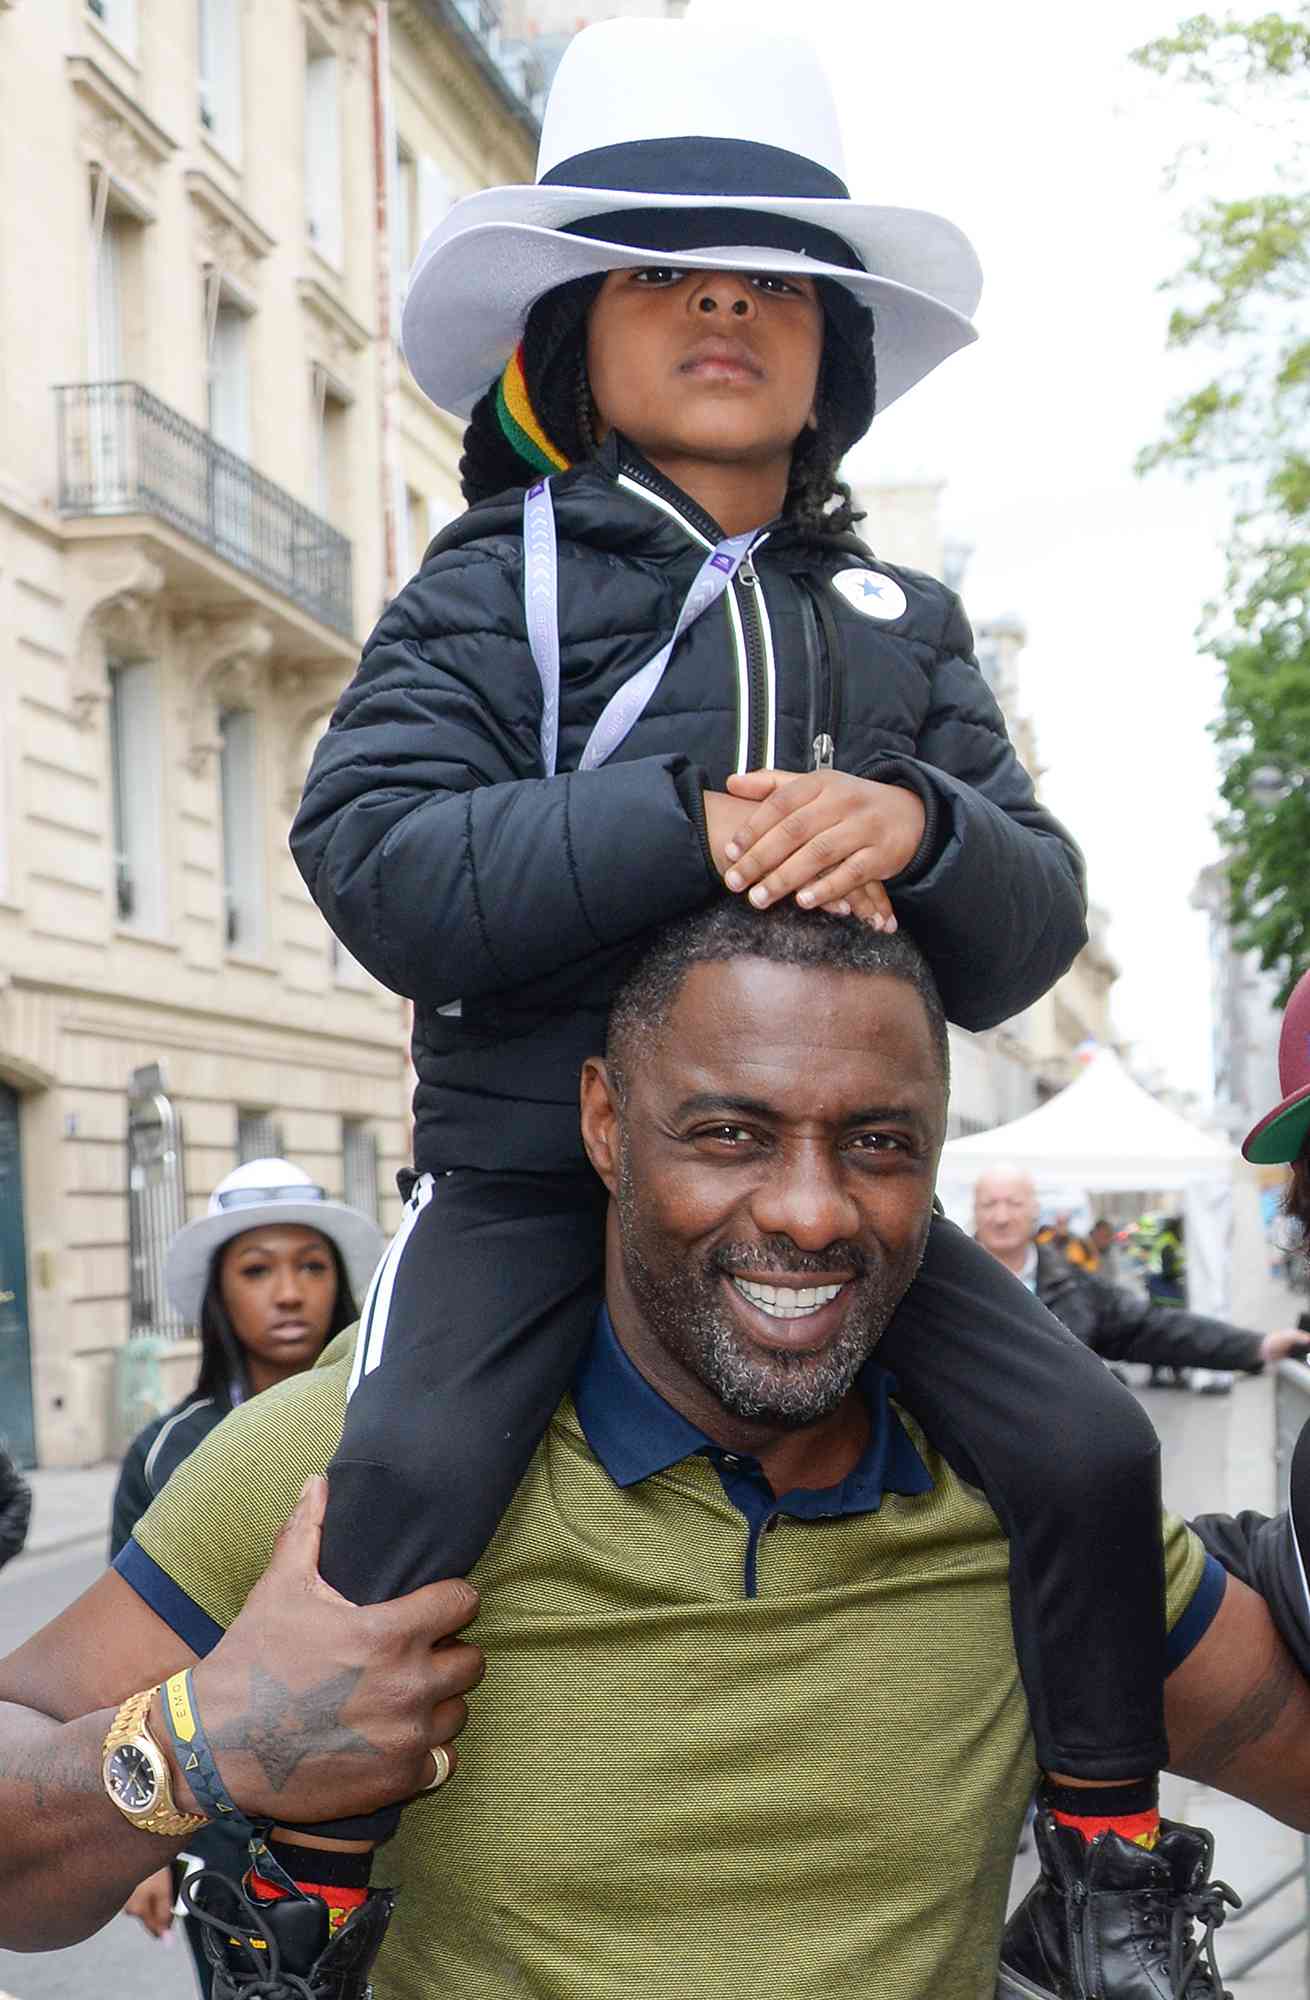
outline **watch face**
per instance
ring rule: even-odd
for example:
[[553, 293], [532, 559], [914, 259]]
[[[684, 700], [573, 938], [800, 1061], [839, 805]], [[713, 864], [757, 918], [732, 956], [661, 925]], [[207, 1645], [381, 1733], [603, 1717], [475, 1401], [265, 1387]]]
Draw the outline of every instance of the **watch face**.
[[116, 1802], [129, 1813], [145, 1813], [156, 1803], [159, 1791], [157, 1774], [148, 1756], [135, 1744], [126, 1744], [112, 1751], [105, 1764], [105, 1780]]

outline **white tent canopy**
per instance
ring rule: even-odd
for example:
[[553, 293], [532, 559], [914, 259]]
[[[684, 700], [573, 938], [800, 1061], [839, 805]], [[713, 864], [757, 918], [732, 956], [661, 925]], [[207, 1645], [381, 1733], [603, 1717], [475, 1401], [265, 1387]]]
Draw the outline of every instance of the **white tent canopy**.
[[1100, 1049], [1073, 1083], [1034, 1111], [1004, 1125], [948, 1143], [943, 1151], [937, 1187], [948, 1213], [965, 1227], [970, 1226], [973, 1182], [989, 1167], [1012, 1164], [1031, 1173], [1044, 1199], [1063, 1193], [1078, 1197], [1098, 1192], [1180, 1193], [1186, 1220], [1190, 1302], [1199, 1311], [1221, 1314], [1227, 1306], [1233, 1172], [1239, 1157], [1229, 1142], [1206, 1133], [1160, 1103], [1133, 1080], [1111, 1050]]

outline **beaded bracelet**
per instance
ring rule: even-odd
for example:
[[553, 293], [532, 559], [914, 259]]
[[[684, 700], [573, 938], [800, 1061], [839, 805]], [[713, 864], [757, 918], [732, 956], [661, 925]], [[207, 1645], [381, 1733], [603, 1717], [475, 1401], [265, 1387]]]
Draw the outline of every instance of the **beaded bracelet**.
[[211, 1819], [225, 1822], [243, 1834], [256, 1836], [257, 1826], [231, 1799], [221, 1779], [195, 1703], [192, 1673], [189, 1668], [174, 1675], [165, 1683], [163, 1709], [180, 1767], [200, 1807]]

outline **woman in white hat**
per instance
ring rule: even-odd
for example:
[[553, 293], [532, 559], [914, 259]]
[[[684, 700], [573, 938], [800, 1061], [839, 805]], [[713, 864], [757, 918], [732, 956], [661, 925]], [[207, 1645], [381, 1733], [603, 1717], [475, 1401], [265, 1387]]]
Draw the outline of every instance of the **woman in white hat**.
[[[422, 248], [404, 311], [405, 351], [418, 382], [443, 409], [468, 419], [461, 472], [470, 510], [444, 533], [380, 622], [313, 762], [291, 844], [319, 908], [353, 953], [415, 1006], [416, 1170], [404, 1223], [365, 1307], [343, 1447], [332, 1467], [322, 1572], [358, 1602], [467, 1570], [493, 1532], [591, 1333], [599, 1279], [602, 1207], [579, 1146], [576, 1082], [633, 952], [652, 929], [725, 893], [913, 927], [953, 1021], [978, 1030], [1016, 1014], [1046, 991], [1086, 941], [1082, 857], [1037, 799], [977, 665], [959, 600], [935, 580], [875, 558], [859, 539], [838, 464], [877, 413], [972, 338], [979, 266], [961, 231], [940, 217], [851, 199], [827, 80], [805, 43], [694, 22], [618, 21], [583, 30], [565, 52], [544, 118], [538, 181], [462, 200]], [[1016, 1617], [1044, 1763], [1071, 1776], [1145, 1778], [1164, 1755], [1159, 1531], [1152, 1436], [1130, 1397], [1055, 1335], [1036, 1301], [940, 1221], [887, 1353], [904, 1397], [989, 1491], [1024, 1558], [1040, 1550], [1040, 1590], [1016, 1590]]]
[[[199, 1329], [201, 1353], [197, 1379], [187, 1398], [142, 1429], [125, 1455], [113, 1501], [109, 1560], [124, 1550], [136, 1523], [178, 1466], [237, 1405], [313, 1365], [328, 1341], [358, 1319], [357, 1297], [362, 1295], [383, 1246], [378, 1227], [358, 1210], [328, 1199], [306, 1172], [283, 1159], [267, 1158], [245, 1163], [221, 1180], [210, 1197], [207, 1213], [178, 1231], [167, 1252], [166, 1281], [171, 1301], [187, 1323]], [[144, 1880], [125, 1907], [158, 1937], [171, 1930], [177, 1883], [176, 1864]], [[245, 1866], [245, 1843], [217, 1826], [192, 1839], [196, 1859], [239, 1875]], [[210, 1992], [212, 1973], [202, 1950], [199, 1925], [184, 1918], [202, 1993]]]

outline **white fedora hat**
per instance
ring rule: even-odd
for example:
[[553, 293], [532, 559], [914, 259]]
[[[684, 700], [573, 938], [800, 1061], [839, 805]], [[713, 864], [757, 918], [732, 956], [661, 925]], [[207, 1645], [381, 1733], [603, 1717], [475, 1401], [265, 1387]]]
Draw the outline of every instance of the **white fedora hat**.
[[244, 1163], [220, 1181], [211, 1195], [206, 1215], [183, 1227], [173, 1238], [166, 1253], [165, 1280], [172, 1303], [189, 1324], [197, 1325], [215, 1251], [232, 1239], [251, 1230], [271, 1225], [309, 1227], [332, 1241], [339, 1250], [357, 1303], [361, 1300], [384, 1245], [379, 1227], [359, 1210], [329, 1199], [302, 1169], [281, 1158], [266, 1158]]
[[[678, 267], [788, 273], [838, 282], [875, 313], [876, 409], [883, 409], [951, 354], [977, 338], [970, 319], [981, 291], [981, 268], [967, 237], [947, 219], [925, 211], [860, 204], [849, 197], [835, 105], [814, 51], [801, 40], [697, 23], [635, 19], [596, 24], [575, 35], [559, 66], [544, 114], [536, 184], [487, 189], [460, 200], [421, 246], [403, 312], [403, 347], [414, 378], [436, 405], [465, 417], [510, 360], [535, 300], [574, 278], [651, 264], [653, 249]], [[669, 236], [669, 217], [681, 217], [676, 246]]]

